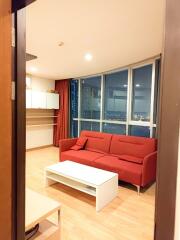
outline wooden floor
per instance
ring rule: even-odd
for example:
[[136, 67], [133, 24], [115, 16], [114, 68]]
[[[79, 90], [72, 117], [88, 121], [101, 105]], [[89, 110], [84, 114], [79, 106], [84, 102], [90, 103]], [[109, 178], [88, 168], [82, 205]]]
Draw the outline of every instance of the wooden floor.
[[119, 196], [111, 202], [108, 206], [98, 213], [95, 210], [95, 198], [60, 184], [56, 184], [50, 187], [45, 187], [44, 176], [44, 168], [49, 165], [56, 163], [59, 159], [58, 152], [58, 148], [51, 147], [44, 149], [31, 151], [27, 152], [26, 167], [26, 175], [27, 187], [52, 198], [62, 203], [62, 227], [61, 240], [153, 240], [154, 222], [155, 185], [151, 186], [138, 196], [135, 188], [131, 186], [122, 183], [119, 187]]

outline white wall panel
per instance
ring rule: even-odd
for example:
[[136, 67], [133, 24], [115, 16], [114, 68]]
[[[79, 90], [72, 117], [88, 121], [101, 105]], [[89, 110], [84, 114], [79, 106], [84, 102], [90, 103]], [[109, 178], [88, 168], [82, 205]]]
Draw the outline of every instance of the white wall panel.
[[36, 148], [39, 147], [43, 146], [52, 145], [53, 141], [53, 126], [43, 126], [41, 127], [35, 127], [27, 128], [26, 133], [26, 149]]

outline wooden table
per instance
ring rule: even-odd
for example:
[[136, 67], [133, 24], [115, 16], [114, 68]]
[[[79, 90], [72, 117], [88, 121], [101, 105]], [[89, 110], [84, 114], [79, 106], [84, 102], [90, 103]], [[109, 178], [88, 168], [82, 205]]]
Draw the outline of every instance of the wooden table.
[[[37, 224], [39, 224], [39, 230], [33, 239], [36, 240], [60, 240], [60, 212], [61, 204], [49, 198], [35, 192], [28, 189], [26, 191], [26, 222], [25, 227], [26, 231], [32, 228]], [[57, 224], [56, 224], [49, 220], [49, 217], [56, 212], [58, 217], [57, 220]]]

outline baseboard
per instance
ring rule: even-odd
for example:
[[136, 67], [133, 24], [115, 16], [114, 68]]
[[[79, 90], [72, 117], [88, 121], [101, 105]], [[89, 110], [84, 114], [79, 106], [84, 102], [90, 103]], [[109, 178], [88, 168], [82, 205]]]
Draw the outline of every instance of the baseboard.
[[26, 148], [26, 152], [37, 150], [39, 150], [50, 147], [55, 146], [52, 144], [50, 145], [46, 145], [38, 147], [27, 149]]

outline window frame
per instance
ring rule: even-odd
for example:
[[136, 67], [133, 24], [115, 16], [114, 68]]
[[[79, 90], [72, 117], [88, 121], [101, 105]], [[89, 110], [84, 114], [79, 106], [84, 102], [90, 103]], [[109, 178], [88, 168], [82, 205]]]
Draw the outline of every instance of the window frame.
[[[130, 65], [126, 67], [120, 68], [113, 70], [101, 73], [102, 74], [97, 74], [86, 76], [81, 77], [73, 79], [71, 80], [77, 80], [78, 82], [78, 116], [79, 117], [71, 119], [78, 121], [78, 136], [80, 135], [81, 129], [81, 122], [84, 121], [92, 122], [96, 122], [100, 123], [100, 132], [104, 131], [103, 130], [103, 123], [109, 123], [113, 124], [126, 125], [126, 135], [130, 134], [129, 133], [129, 127], [132, 126], [142, 126], [149, 127], [150, 129], [150, 136], [148, 137], [153, 137], [153, 128], [155, 128], [158, 126], [153, 122], [154, 116], [154, 100], [155, 94], [156, 62], [158, 60], [160, 60], [160, 56], [158, 56], [151, 59], [138, 63]], [[128, 76], [127, 85], [128, 83], [127, 92], [127, 117], [126, 121], [114, 120], [105, 120], [104, 117], [104, 109], [105, 87], [105, 75], [119, 72], [127, 70], [128, 72]], [[138, 121], [132, 120], [132, 104], [133, 98], [132, 100], [133, 82], [133, 70], [136, 69], [143, 67], [148, 65], [152, 65], [152, 73], [151, 90], [150, 117], [150, 121]], [[82, 93], [81, 88], [82, 80], [84, 80], [93, 77], [101, 77], [101, 89], [100, 110], [100, 119], [86, 119], [81, 117], [81, 103]]]

